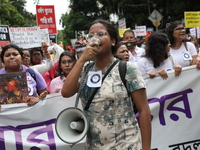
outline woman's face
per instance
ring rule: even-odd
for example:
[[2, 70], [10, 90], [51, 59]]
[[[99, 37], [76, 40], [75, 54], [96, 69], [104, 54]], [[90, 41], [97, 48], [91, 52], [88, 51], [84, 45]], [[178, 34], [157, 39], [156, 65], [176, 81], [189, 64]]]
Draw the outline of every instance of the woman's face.
[[12, 70], [16, 70], [20, 68], [22, 62], [22, 58], [19, 52], [14, 48], [9, 48], [4, 54], [3, 58], [5, 66], [8, 68], [6, 69]]
[[[97, 56], [99, 54], [101, 54], [105, 56], [105, 54], [112, 53], [111, 50], [111, 46], [114, 46], [116, 42], [114, 39], [111, 39], [109, 34], [106, 28], [103, 24], [99, 23], [95, 23], [97, 24], [92, 25], [89, 30], [89, 35], [89, 37], [92, 38], [90, 35], [93, 35], [93, 37], [94, 37], [99, 39], [100, 41], [99, 47], [97, 52]], [[90, 39], [88, 39], [88, 42], [90, 42]]]
[[186, 37], [186, 31], [183, 25], [182, 24], [178, 25], [175, 29], [174, 27], [173, 36], [176, 40], [181, 40], [181, 41], [185, 39]]
[[121, 45], [117, 50], [116, 55], [121, 58], [125, 61], [129, 61], [129, 53], [127, 47], [125, 45]]
[[29, 50], [23, 50], [23, 55], [24, 53], [23, 57], [22, 62], [23, 65], [28, 66], [30, 63], [30, 54]]
[[33, 63], [36, 64], [41, 64], [41, 62], [43, 58], [40, 52], [41, 51], [38, 51], [34, 50], [31, 56], [32, 60]]
[[71, 57], [67, 56], [63, 56], [61, 59], [61, 60], [60, 64], [61, 62], [60, 67], [65, 74], [66, 75], [68, 75], [70, 71], [71, 71], [75, 64], [75, 61], [72, 60]]

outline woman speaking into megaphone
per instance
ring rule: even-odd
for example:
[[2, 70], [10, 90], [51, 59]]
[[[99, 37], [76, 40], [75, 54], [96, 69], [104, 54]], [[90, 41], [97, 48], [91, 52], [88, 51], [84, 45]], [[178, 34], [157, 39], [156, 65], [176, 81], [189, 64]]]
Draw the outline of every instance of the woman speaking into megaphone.
[[[70, 97], [79, 92], [80, 97], [84, 111], [89, 121], [89, 130], [87, 134], [86, 147], [87, 150], [91, 150], [95, 149], [102, 150], [108, 150], [112, 149], [121, 150], [139, 149], [146, 150], [150, 150], [151, 140], [151, 128], [150, 111], [147, 100], [144, 80], [135, 66], [127, 62], [126, 74], [125, 76], [127, 88], [124, 85], [119, 74], [119, 63], [120, 61], [113, 56], [118, 39], [118, 34], [113, 25], [106, 21], [102, 20], [95, 20], [89, 28], [88, 39], [88, 43], [83, 53], [67, 77], [65, 81], [61, 92], [63, 97]], [[135, 116], [133, 104], [135, 104], [139, 113], [139, 126]], [[99, 39], [93, 42], [93, 39], [94, 38]], [[93, 62], [89, 61], [92, 59], [96, 60]]]

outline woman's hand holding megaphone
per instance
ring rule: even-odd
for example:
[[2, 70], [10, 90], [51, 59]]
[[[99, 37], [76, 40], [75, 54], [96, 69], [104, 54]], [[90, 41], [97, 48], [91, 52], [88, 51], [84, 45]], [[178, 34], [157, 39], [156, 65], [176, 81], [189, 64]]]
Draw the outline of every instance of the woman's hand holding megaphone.
[[88, 43], [85, 49], [84, 48], [83, 54], [82, 54], [80, 59], [84, 60], [82, 61], [86, 61], [90, 60], [96, 56], [98, 51], [98, 47], [100, 42], [100, 40], [96, 38], [91, 38], [89, 41], [89, 45]]

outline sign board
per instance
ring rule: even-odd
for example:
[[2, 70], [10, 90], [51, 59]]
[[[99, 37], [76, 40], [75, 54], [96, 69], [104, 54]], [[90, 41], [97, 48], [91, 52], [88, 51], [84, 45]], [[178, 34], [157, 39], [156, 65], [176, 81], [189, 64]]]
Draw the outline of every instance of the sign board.
[[199, 40], [200, 36], [200, 27], [196, 27], [194, 28], [190, 28], [189, 30], [191, 35], [198, 38]]
[[196, 35], [196, 29], [194, 28], [190, 28], [189, 30], [191, 35], [196, 37], [197, 33]]
[[123, 33], [127, 30], [130, 30], [130, 28], [125, 28], [127, 29], [118, 29], [119, 35], [121, 37], [123, 37]]
[[118, 21], [119, 27], [119, 29], [126, 29], [126, 19], [124, 18]]
[[55, 43], [57, 43], [57, 35], [55, 34], [50, 34], [49, 36], [50, 42]]
[[10, 43], [9, 27], [10, 26], [4, 25], [0, 25], [0, 46], [3, 46], [9, 43]]
[[161, 24], [160, 21], [155, 20], [153, 23], [153, 25], [157, 27]]
[[3, 91], [4, 92], [0, 92], [0, 103], [1, 107], [3, 107], [7, 105], [7, 107], [12, 107], [12, 104], [21, 103], [26, 103], [25, 106], [27, 106], [27, 102], [28, 96], [29, 95], [27, 81], [26, 72], [16, 72], [12, 73], [0, 74], [0, 83], [1, 91]]
[[189, 28], [187, 27], [200, 27], [200, 11], [195, 11], [197, 12], [184, 12], [184, 15], [185, 27]]
[[197, 37], [199, 40], [200, 36], [200, 27], [197, 27]]
[[146, 34], [146, 26], [135, 26], [135, 31], [137, 36], [145, 36]]
[[11, 43], [18, 45], [20, 47], [24, 48], [41, 47], [41, 41], [42, 43], [41, 34], [40, 27], [36, 26], [34, 27], [21, 27], [13, 28], [9, 28], [10, 34]]
[[156, 21], [160, 22], [161, 21], [163, 17], [161, 13], [155, 9], [154, 10], [153, 12], [152, 12], [148, 18], [148, 19], [152, 21], [152, 23]]
[[57, 34], [56, 21], [55, 16], [54, 5], [36, 5], [36, 13], [37, 21], [37, 25], [40, 26], [41, 29], [45, 29], [48, 28], [49, 32], [49, 34]]
[[48, 29], [40, 29], [41, 33], [41, 36], [42, 42], [46, 42], [49, 46], [50, 42], [49, 36]]

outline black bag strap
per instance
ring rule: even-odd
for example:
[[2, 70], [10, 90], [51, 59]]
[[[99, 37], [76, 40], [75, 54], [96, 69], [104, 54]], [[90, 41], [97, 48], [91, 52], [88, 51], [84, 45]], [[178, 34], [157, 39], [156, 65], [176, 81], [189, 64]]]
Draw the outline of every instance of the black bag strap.
[[[127, 62], [125, 61], [120, 61], [119, 64], [119, 71], [120, 77], [123, 83], [126, 88], [127, 89], [126, 81], [125, 77], [127, 68]], [[129, 96], [130, 97], [131, 97], [133, 103], [134, 113], [135, 111], [135, 115], [138, 111], [130, 94], [128, 91], [128, 89], [127, 91]]]
[[120, 61], [119, 64], [119, 69], [120, 77], [125, 87], [127, 88], [126, 85], [125, 75], [126, 73], [126, 61]]
[[[93, 99], [95, 95], [100, 87], [96, 87], [98, 88], [95, 88], [92, 94], [85, 107], [84, 110], [88, 110]], [[113, 67], [118, 63], [118, 60], [116, 60], [109, 68], [106, 72], [102, 79], [102, 84], [104, 80]]]
[[27, 69], [27, 70], [34, 80], [36, 81], [36, 76], [34, 70], [30, 68]]

